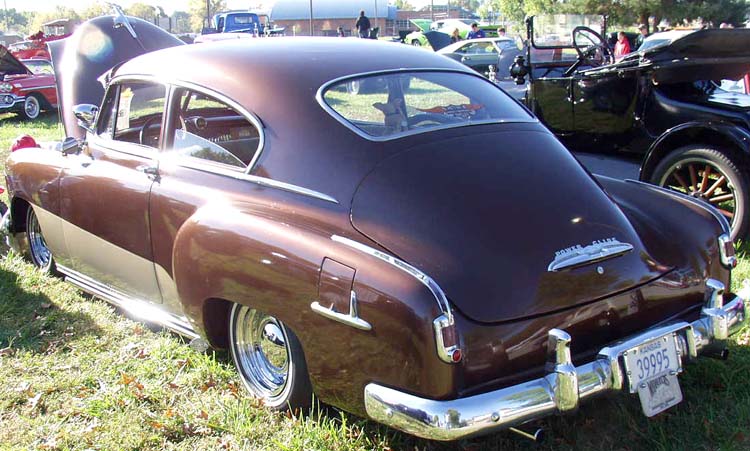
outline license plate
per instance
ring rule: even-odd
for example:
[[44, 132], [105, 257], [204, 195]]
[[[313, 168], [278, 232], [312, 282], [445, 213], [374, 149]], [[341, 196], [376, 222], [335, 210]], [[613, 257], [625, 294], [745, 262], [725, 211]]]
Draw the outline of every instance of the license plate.
[[675, 375], [681, 370], [681, 363], [678, 356], [674, 336], [668, 335], [651, 341], [629, 350], [624, 355], [625, 365], [631, 393], [635, 393], [644, 383], [655, 379], [660, 376], [671, 374]]
[[649, 418], [681, 402], [683, 399], [677, 375], [668, 373], [664, 375], [658, 376], [643, 383], [638, 388], [638, 392], [644, 414]]

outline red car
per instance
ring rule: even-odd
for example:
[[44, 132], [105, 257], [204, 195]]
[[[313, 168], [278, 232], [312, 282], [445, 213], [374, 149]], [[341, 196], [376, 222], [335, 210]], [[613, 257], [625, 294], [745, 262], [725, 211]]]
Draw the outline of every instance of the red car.
[[0, 113], [9, 112], [18, 112], [22, 114], [28, 119], [36, 119], [42, 111], [57, 108], [58, 101], [54, 73], [49, 60], [41, 59], [36, 59], [20, 61], [16, 58], [4, 47], [0, 46], [0, 75], [2, 79], [0, 83]]
[[27, 40], [11, 44], [8, 49], [16, 57], [20, 59], [41, 58], [49, 59], [49, 54], [47, 48], [47, 43], [53, 41], [65, 38], [71, 35], [75, 23], [69, 19], [59, 19], [44, 24], [44, 31], [40, 31], [28, 37]]

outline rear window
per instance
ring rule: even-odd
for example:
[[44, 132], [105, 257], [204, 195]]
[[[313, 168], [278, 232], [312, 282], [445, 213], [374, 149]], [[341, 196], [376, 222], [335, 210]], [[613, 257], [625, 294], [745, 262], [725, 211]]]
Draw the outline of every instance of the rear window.
[[355, 77], [329, 85], [322, 95], [323, 102], [341, 119], [343, 123], [362, 135], [378, 139], [386, 139], [433, 129], [468, 125], [476, 123], [507, 122], [527, 122], [535, 120], [528, 112], [497, 87], [477, 76], [455, 72], [400, 72], [394, 73]]

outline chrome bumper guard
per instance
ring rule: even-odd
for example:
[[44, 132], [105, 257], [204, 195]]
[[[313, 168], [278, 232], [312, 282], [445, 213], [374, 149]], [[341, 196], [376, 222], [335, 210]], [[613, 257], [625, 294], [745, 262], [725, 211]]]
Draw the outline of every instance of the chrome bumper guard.
[[574, 411], [582, 401], [603, 393], [628, 389], [633, 392], [635, 387], [629, 387], [623, 359], [624, 352], [660, 337], [671, 336], [676, 340], [677, 351], [683, 362], [697, 358], [699, 354], [721, 357], [727, 356], [726, 339], [740, 329], [747, 314], [746, 305], [750, 290], [748, 283], [728, 302], [724, 304], [724, 284], [710, 278], [706, 285], [705, 299], [701, 317], [692, 323], [680, 322], [653, 328], [602, 349], [595, 360], [577, 367], [573, 365], [570, 352], [571, 336], [563, 330], [555, 329], [549, 330], [547, 374], [541, 378], [495, 391], [458, 399], [442, 401], [422, 398], [373, 383], [366, 385], [364, 393], [366, 411], [373, 420], [416, 436], [436, 440], [450, 441], [489, 433], [515, 426], [553, 414]]

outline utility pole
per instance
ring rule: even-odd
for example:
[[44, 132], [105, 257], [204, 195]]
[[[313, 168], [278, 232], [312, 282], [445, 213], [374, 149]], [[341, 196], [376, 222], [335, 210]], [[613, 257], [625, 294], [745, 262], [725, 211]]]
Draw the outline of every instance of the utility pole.
[[431, 0], [430, 5], [430, 15], [431, 21], [435, 22], [434, 13], [434, 0]]
[[447, 0], [447, 18], [449, 19], [451, 18], [450, 9], [450, 0]]
[[4, 6], [5, 29], [5, 33], [8, 33], [9, 29], [9, 22], [7, 6], [7, 1], [5, 0], [3, 0]]
[[206, 27], [209, 28], [211, 27], [210, 12], [210, 0], [206, 0]]
[[309, 30], [310, 36], [314, 36], [313, 23], [313, 1], [311, 0], [309, 2], [310, 19], [309, 17]]
[[377, 29], [378, 25], [378, 11], [377, 6], [378, 0], [374, 0], [375, 8], [375, 26]]

